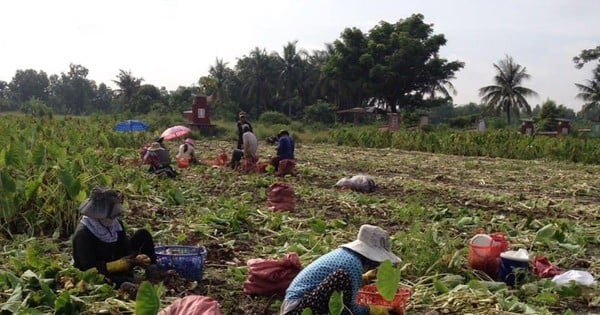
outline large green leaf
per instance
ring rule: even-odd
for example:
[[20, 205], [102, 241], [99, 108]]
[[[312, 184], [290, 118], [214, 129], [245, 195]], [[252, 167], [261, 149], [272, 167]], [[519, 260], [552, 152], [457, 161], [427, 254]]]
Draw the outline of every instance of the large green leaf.
[[5, 159], [6, 151], [5, 149], [1, 149], [0, 152], [0, 168], [4, 168], [6, 165]]
[[81, 188], [81, 181], [77, 178], [72, 175], [71, 172], [64, 169], [60, 169], [58, 173], [59, 177], [67, 192], [69, 196], [72, 200], [76, 200], [78, 195], [79, 195]]
[[81, 310], [85, 303], [81, 299], [71, 295], [68, 291], [63, 291], [58, 298], [56, 298], [54, 306], [55, 306], [55, 315], [63, 315], [80, 314]]
[[21, 169], [23, 165], [23, 161], [26, 155], [25, 149], [23, 145], [19, 143], [12, 143], [8, 148], [5, 155], [5, 162], [7, 166], [11, 166], [16, 168]]
[[154, 315], [158, 313], [160, 306], [160, 300], [157, 291], [151, 283], [147, 281], [141, 283], [136, 296], [135, 313], [137, 315]]
[[2, 194], [15, 193], [16, 191], [16, 183], [12, 176], [7, 172], [4, 170], [0, 170], [0, 191]]
[[[27, 181], [25, 184], [25, 194], [26, 202], [30, 200], [36, 196], [38, 190], [42, 183], [40, 179], [44, 177], [42, 176], [41, 176], [36, 179], [31, 181]], [[41, 175], [42, 175], [46, 174], [43, 171]]]
[[340, 315], [342, 312], [344, 308], [343, 298], [343, 294], [339, 291], [335, 291], [331, 296], [328, 304], [329, 310], [331, 315]]
[[536, 234], [537, 237], [543, 239], [548, 239], [555, 235], [557, 229], [555, 224], [553, 223], [549, 224], [548, 224], [538, 230]]
[[383, 298], [392, 302], [398, 289], [398, 284], [400, 280], [400, 276], [401, 272], [399, 268], [395, 268], [389, 260], [384, 260], [386, 261], [382, 262], [378, 269], [377, 275], [376, 286], [379, 292]]
[[9, 271], [2, 271], [0, 274], [0, 289], [4, 289], [15, 288], [19, 285], [21, 284], [21, 280], [13, 273]]
[[67, 152], [66, 148], [62, 147], [58, 144], [54, 143], [46, 143], [48, 144], [47, 149], [50, 156], [56, 161], [62, 161], [67, 159]]
[[302, 312], [302, 314], [300, 315], [313, 315], [313, 313], [311, 309], [309, 308], [305, 308]]
[[32, 153], [32, 163], [38, 167], [45, 164], [47, 153], [46, 147], [42, 144], [38, 144], [33, 150]]

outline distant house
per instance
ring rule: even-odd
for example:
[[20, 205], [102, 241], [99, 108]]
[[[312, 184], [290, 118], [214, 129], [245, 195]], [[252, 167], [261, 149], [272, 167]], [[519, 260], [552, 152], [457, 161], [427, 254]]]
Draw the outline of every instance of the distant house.
[[338, 110], [337, 109], [336, 114], [352, 114], [353, 116], [353, 124], [358, 126], [359, 122], [359, 117], [365, 115], [383, 115], [387, 114], [387, 111], [379, 107], [375, 106], [370, 106], [368, 107], [356, 107], [348, 109]]

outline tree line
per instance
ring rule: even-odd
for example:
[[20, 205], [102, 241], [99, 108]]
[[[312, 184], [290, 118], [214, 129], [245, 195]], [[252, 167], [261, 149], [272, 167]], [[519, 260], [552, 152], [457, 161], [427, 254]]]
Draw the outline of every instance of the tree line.
[[[114, 91], [104, 83], [97, 83], [87, 77], [89, 70], [82, 65], [70, 64], [68, 72], [57, 75], [31, 69], [17, 71], [10, 82], [0, 81], [0, 110], [49, 111], [59, 114], [124, 113], [136, 114], [181, 112], [190, 108], [194, 94], [211, 95], [216, 115], [229, 117], [241, 109], [257, 117], [266, 112], [278, 112], [294, 118], [310, 118], [329, 117], [332, 110], [369, 106], [376, 106], [388, 112], [446, 114], [456, 114], [452, 97], [456, 92], [451, 82], [464, 66], [463, 61], [443, 59], [438, 50], [446, 44], [444, 34], [434, 34], [433, 24], [427, 24], [420, 13], [393, 23], [382, 21], [367, 32], [354, 28], [346, 28], [337, 39], [320, 50], [309, 52], [298, 48], [296, 41], [285, 44], [281, 53], [267, 51], [258, 47], [238, 59], [232, 67], [218, 57], [206, 76], [199, 77], [198, 85], [178, 88], [173, 92], [144, 82], [143, 78], [134, 76], [130, 71], [120, 70], [113, 81], [117, 87]], [[526, 98], [537, 94], [523, 84], [530, 77], [525, 68], [507, 56], [493, 66], [496, 72], [494, 84], [480, 88], [481, 103], [477, 106], [482, 115], [505, 115], [508, 124], [513, 116], [534, 113]], [[585, 102], [581, 113], [592, 116], [600, 114], [600, 62], [593, 71], [593, 78], [584, 83], [575, 83], [580, 92], [577, 96]], [[600, 61], [600, 46], [593, 49], [585, 50], [573, 60], [579, 69], [587, 63]], [[557, 110], [563, 110], [565, 115], [571, 115], [564, 106], [554, 104]], [[474, 108], [468, 103], [464, 108]]]

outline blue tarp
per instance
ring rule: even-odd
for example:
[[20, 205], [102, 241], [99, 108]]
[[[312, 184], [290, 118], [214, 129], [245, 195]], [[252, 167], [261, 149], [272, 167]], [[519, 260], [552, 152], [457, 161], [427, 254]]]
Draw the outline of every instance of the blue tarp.
[[146, 123], [142, 121], [138, 120], [127, 120], [117, 123], [117, 124], [114, 128], [115, 131], [125, 132], [142, 131], [146, 131], [149, 129], [149, 125]]

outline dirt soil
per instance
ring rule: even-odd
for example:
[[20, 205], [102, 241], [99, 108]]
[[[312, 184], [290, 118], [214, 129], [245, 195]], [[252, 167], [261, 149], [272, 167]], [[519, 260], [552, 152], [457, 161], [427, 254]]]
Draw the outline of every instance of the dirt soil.
[[[433, 208], [468, 209], [509, 216], [539, 218], [551, 217], [600, 222], [599, 211], [589, 211], [600, 203], [600, 167], [540, 161], [528, 161], [510, 160], [482, 157], [464, 157], [385, 149], [380, 150], [300, 144], [297, 149], [299, 176], [287, 179], [303, 194], [297, 194], [295, 215], [298, 220], [312, 218], [311, 212], [303, 209], [320, 209], [323, 220], [340, 219], [351, 221], [356, 214], [356, 208], [337, 198], [330, 198], [325, 194], [310, 194], [312, 190], [333, 191], [333, 185], [340, 177], [362, 173], [374, 176], [379, 188], [368, 196], [385, 202], [391, 200], [402, 203], [413, 198], [427, 201], [427, 206]], [[162, 276], [170, 296], [175, 297], [191, 294], [200, 294], [212, 296], [220, 302], [224, 314], [276, 314], [281, 299], [277, 297], [250, 297], [243, 294], [239, 281], [232, 278], [232, 267], [244, 267], [246, 260], [262, 256], [254, 249], [271, 241], [267, 239], [239, 239], [232, 243], [230, 237], [210, 239], [189, 229], [175, 227], [173, 231], [184, 235], [185, 242], [189, 244], [202, 243], [208, 250], [203, 280], [196, 286], [169, 274]], [[264, 185], [245, 185], [241, 189], [235, 178], [240, 177], [247, 183], [255, 181], [257, 177], [274, 175], [240, 175], [226, 169], [218, 170], [233, 179], [207, 185], [200, 183], [210, 176], [204, 166], [187, 169], [182, 175], [182, 181], [193, 182], [197, 189], [210, 196], [234, 194], [244, 191], [250, 194], [261, 211], [267, 212], [264, 197], [258, 197], [264, 190]], [[136, 204], [131, 210], [131, 216], [146, 224], [154, 224], [156, 220], [169, 221], [175, 225], [188, 226], [181, 209], [143, 204]], [[392, 231], [403, 228], [391, 219], [393, 214], [384, 209], [378, 215], [380, 225]], [[209, 152], [218, 152], [227, 144], [212, 142], [207, 145], [206, 158], [212, 158]], [[272, 152], [264, 151], [265, 156]]]

